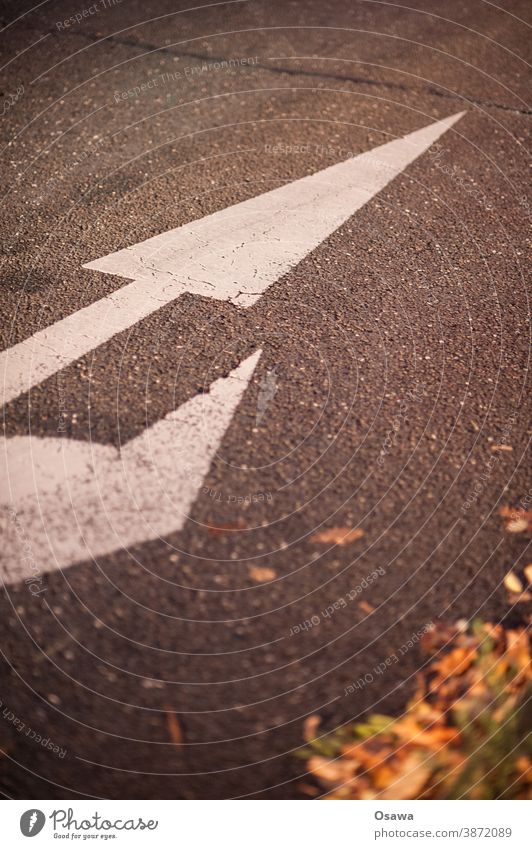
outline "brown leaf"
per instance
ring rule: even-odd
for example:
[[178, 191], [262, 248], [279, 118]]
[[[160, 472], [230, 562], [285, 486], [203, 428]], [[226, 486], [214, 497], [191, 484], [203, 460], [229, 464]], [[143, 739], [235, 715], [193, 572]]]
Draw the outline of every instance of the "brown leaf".
[[532, 671], [530, 665], [530, 645], [529, 636], [523, 628], [518, 630], [509, 630], [507, 633], [507, 644], [506, 653], [510, 656], [512, 664], [527, 676], [532, 678]]
[[321, 718], [318, 714], [314, 714], [309, 716], [304, 720], [303, 727], [303, 737], [306, 742], [308, 742], [313, 739], [317, 736], [318, 728], [321, 722]]
[[183, 742], [183, 733], [182, 728], [177, 716], [168, 705], [165, 705], [165, 711], [169, 735], [171, 740], [176, 746], [180, 746]]
[[529, 585], [532, 585], [532, 563], [531, 563], [524, 567], [524, 574], [527, 581]]
[[532, 600], [532, 593], [526, 591], [521, 593], [509, 593], [508, 597], [508, 601], [513, 605], [519, 603], [528, 602]]
[[206, 522], [207, 530], [214, 536], [221, 536], [229, 533], [246, 529], [246, 524], [242, 519], [238, 519], [236, 523], [221, 523], [213, 524]]
[[253, 565], [248, 568], [249, 576], [255, 581], [259, 582], [263, 582], [270, 581], [276, 578], [277, 574], [275, 570], [271, 568], [267, 567], [261, 567]]
[[341, 759], [333, 761], [321, 756], [313, 756], [308, 760], [307, 767], [309, 771], [327, 785], [333, 786], [337, 783], [341, 783], [352, 778], [356, 768], [354, 764], [348, 761]]
[[345, 527], [334, 527], [314, 534], [310, 537], [310, 541], [316, 543], [330, 543], [342, 546], [346, 545], [359, 539], [364, 535], [364, 531], [360, 528], [352, 529]]
[[516, 761], [516, 766], [522, 777], [532, 783], [532, 765], [530, 760], [528, 756], [524, 755], [519, 757]]
[[438, 725], [434, 723], [426, 730], [421, 730], [419, 726], [405, 720], [401, 720], [394, 726], [398, 737], [408, 743], [434, 751], [436, 751], [443, 745], [451, 742], [459, 737], [459, 733], [456, 728], [443, 725]]
[[403, 774], [390, 785], [388, 789], [380, 793], [378, 799], [403, 800], [407, 800], [416, 799], [423, 788], [431, 776], [431, 770], [422, 763], [419, 763], [417, 755], [412, 755], [405, 759], [402, 765], [402, 770]]
[[310, 796], [314, 797], [320, 794], [320, 790], [317, 787], [304, 782], [300, 782], [297, 786], [297, 788], [300, 792]]
[[513, 451], [513, 447], [509, 445], [503, 444], [497, 444], [491, 446], [491, 450], [493, 453], [502, 452], [509, 452]]
[[370, 770], [379, 766], [389, 757], [393, 750], [386, 738], [381, 738], [375, 736], [368, 740], [348, 745], [342, 747], [342, 753], [345, 758], [352, 760], [359, 766], [363, 767], [366, 770]]
[[453, 676], [460, 676], [467, 670], [477, 657], [477, 652], [476, 648], [467, 649], [462, 647], [457, 647], [448, 652], [432, 664], [432, 669], [439, 674], [439, 680], [433, 683], [431, 689], [436, 686], [440, 686], [441, 682]]
[[359, 602], [358, 603], [358, 607], [366, 613], [369, 614], [373, 613], [375, 609], [370, 603], [364, 600], [363, 600]]

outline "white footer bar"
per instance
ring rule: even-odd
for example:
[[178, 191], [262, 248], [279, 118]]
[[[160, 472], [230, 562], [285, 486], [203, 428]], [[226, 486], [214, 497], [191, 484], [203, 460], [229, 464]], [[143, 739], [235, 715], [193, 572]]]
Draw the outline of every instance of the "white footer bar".
[[368, 847], [435, 847], [471, 848], [481, 846], [496, 849], [523, 849], [530, 846], [530, 803], [511, 801], [435, 801], [393, 802], [353, 801], [342, 804], [295, 801], [201, 801], [149, 800], [87, 801], [6, 800], [1, 803], [0, 816], [3, 846], [9, 847], [28, 846], [28, 837], [35, 836], [35, 848], [62, 845], [107, 845], [125, 847], [193, 847], [197, 849], [241, 849], [271, 849], [275, 847], [319, 847], [325, 849], [364, 849]]

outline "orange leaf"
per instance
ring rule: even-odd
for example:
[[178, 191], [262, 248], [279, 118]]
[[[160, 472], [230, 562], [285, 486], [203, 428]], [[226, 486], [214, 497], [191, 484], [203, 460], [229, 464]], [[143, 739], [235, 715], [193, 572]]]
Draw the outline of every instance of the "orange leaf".
[[477, 655], [476, 649], [456, 648], [447, 653], [441, 660], [436, 661], [433, 665], [433, 669], [438, 672], [441, 678], [444, 679], [454, 675], [461, 675], [471, 664], [475, 659]]
[[214, 536], [218, 536], [241, 530], [246, 529], [246, 525], [241, 518], [235, 523], [226, 523], [216, 524], [206, 523], [207, 530]]
[[383, 741], [381, 737], [374, 737], [369, 741], [365, 741], [349, 745], [342, 748], [342, 753], [346, 759], [349, 759], [365, 769], [371, 769], [380, 765], [394, 751], [389, 741]]
[[402, 763], [402, 775], [391, 784], [388, 789], [382, 792], [378, 796], [379, 799], [401, 800], [409, 800], [416, 799], [423, 788], [431, 776], [431, 771], [423, 762], [419, 762], [418, 755], [411, 755]]
[[165, 710], [168, 730], [169, 732], [170, 738], [175, 745], [180, 746], [183, 742], [183, 732], [177, 716], [168, 706], [165, 706]]
[[388, 764], [384, 763], [376, 769], [373, 774], [373, 779], [376, 789], [383, 790], [387, 788], [397, 777], [397, 771]]
[[321, 722], [321, 718], [318, 714], [314, 714], [309, 716], [304, 720], [303, 727], [303, 737], [306, 742], [308, 742], [313, 739], [317, 736], [318, 728]]
[[342, 546], [348, 544], [357, 540], [364, 535], [364, 531], [360, 528], [352, 529], [345, 527], [334, 527], [314, 534], [310, 537], [310, 541], [316, 543], [330, 543]]
[[507, 634], [507, 654], [512, 665], [522, 671], [526, 671], [532, 676], [532, 670], [530, 667], [531, 658], [530, 657], [530, 644], [527, 632], [524, 630], [510, 630]]
[[248, 568], [249, 576], [254, 580], [260, 583], [263, 582], [270, 581], [276, 578], [277, 574], [275, 570], [271, 568], [267, 567], [261, 567], [253, 565]]
[[310, 772], [326, 784], [333, 786], [337, 783], [341, 783], [352, 778], [356, 767], [352, 762], [340, 759], [333, 761], [320, 756], [313, 756], [308, 761], [307, 766]]

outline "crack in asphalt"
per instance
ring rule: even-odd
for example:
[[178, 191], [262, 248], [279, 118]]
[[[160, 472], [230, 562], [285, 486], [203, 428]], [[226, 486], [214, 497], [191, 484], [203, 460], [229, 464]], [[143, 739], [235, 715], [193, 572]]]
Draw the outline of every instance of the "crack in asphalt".
[[[468, 97], [438, 89], [433, 85], [411, 86], [386, 80], [380, 80], [352, 75], [346, 75], [315, 70], [308, 70], [266, 65], [257, 61], [253, 66], [270, 73], [300, 77], [319, 77], [337, 81], [405, 91], [420, 91], [443, 98], [482, 107], [497, 109], [523, 115], [532, 115], [532, 109], [519, 108], [496, 102]], [[75, 34], [93, 43], [105, 41], [150, 52], [159, 52], [166, 53], [174, 57], [195, 59], [204, 62], [228, 62], [230, 58], [213, 55], [207, 55], [192, 51], [175, 50], [170, 46], [160, 46], [128, 38], [106, 37], [91, 33], [79, 33]], [[57, 35], [56, 30], [49, 30], [50, 35]]]

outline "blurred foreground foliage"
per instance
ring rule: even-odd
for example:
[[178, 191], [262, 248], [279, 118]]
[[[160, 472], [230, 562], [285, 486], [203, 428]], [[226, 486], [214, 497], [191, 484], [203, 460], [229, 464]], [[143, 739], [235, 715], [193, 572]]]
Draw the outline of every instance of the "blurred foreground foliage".
[[[422, 647], [431, 660], [417, 676], [417, 688], [403, 715], [397, 718], [373, 713], [364, 723], [347, 726], [327, 736], [315, 737], [319, 717], [310, 718], [307, 722], [313, 733], [308, 746], [300, 752], [307, 759], [307, 767], [328, 799], [471, 799], [532, 798], [532, 727], [530, 714], [532, 677], [529, 636], [525, 628], [507, 630], [502, 625], [474, 622], [471, 626], [437, 627], [425, 635]], [[305, 791], [317, 796], [317, 791], [306, 784]]]

